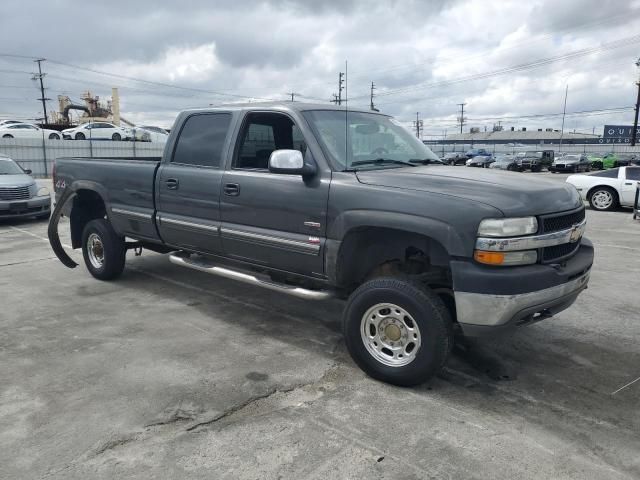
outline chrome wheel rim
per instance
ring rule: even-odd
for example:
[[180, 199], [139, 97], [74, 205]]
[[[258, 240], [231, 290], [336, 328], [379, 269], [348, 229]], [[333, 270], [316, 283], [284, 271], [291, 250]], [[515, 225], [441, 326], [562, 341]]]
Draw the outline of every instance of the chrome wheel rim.
[[405, 366], [414, 361], [421, 345], [421, 336], [419, 328], [412, 316], [402, 307], [389, 303], [381, 303], [375, 305], [367, 310], [361, 319], [361, 339], [366, 349], [376, 360], [385, 365], [393, 367]]
[[104, 261], [104, 249], [103, 244], [100, 238], [97, 234], [93, 233], [88, 237], [87, 243], [87, 247], [88, 255], [90, 262], [93, 267], [97, 269], [102, 268]]
[[592, 201], [594, 206], [598, 209], [604, 209], [608, 208], [612, 205], [613, 201], [613, 197], [610, 191], [605, 190], [601, 190], [594, 193], [592, 197]]

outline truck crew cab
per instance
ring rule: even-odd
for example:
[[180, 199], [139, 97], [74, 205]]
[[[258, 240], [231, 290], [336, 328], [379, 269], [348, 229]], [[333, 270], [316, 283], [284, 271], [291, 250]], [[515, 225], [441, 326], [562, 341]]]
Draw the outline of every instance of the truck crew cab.
[[570, 306], [588, 283], [594, 247], [584, 236], [585, 210], [577, 191], [572, 185], [491, 170], [462, 169], [441, 165], [435, 154], [392, 118], [383, 114], [322, 105], [291, 102], [241, 105], [183, 111], [178, 117], [160, 159], [65, 158], [57, 160], [54, 180], [58, 202], [48, 230], [51, 244], [65, 266], [76, 266], [61, 246], [57, 232], [59, 216], [69, 216], [73, 248], [82, 248], [85, 264], [95, 278], [111, 281], [123, 272], [127, 250], [140, 247], [163, 253], [176, 265], [253, 284], [313, 301], [335, 296], [346, 300], [343, 318], [345, 341], [354, 361], [371, 376], [397, 385], [415, 385], [437, 374], [448, 358], [455, 335], [480, 336], [515, 328], [546, 318]]

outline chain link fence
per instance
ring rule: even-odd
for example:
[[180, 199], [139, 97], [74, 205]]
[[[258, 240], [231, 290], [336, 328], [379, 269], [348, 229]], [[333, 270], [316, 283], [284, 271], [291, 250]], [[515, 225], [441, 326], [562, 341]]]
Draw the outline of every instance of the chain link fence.
[[64, 140], [0, 138], [0, 155], [8, 156], [20, 164], [23, 168], [32, 170], [32, 176], [40, 178], [47, 178], [51, 176], [53, 162], [59, 157], [80, 157], [89, 158], [112, 157], [130, 157], [134, 158], [157, 157], [162, 155], [165, 143], [101, 140]]
[[600, 156], [611, 152], [624, 154], [629, 153], [634, 153], [640, 155], [640, 146], [633, 147], [629, 145], [621, 144], [551, 144], [547, 143], [543, 144], [516, 145], [510, 144], [483, 144], [474, 142], [467, 144], [431, 144], [427, 145], [437, 156], [444, 156], [445, 153], [456, 152], [466, 152], [472, 149], [483, 149], [493, 153], [509, 153], [513, 154], [524, 151], [531, 151], [554, 150], [557, 156], [558, 152], [568, 153], [577, 153], [594, 154]]

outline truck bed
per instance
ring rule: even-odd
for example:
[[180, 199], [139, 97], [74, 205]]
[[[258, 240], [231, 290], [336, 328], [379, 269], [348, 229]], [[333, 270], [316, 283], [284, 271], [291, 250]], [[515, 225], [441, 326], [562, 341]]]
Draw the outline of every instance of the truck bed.
[[56, 169], [55, 184], [57, 198], [61, 193], [62, 187], [73, 185], [75, 189], [87, 188], [100, 193], [106, 205], [108, 216], [117, 232], [135, 238], [153, 240], [159, 239], [155, 225], [155, 203], [154, 199], [155, 177], [161, 158], [157, 157], [141, 158], [113, 157], [102, 157], [100, 158], [60, 158], [56, 160]]

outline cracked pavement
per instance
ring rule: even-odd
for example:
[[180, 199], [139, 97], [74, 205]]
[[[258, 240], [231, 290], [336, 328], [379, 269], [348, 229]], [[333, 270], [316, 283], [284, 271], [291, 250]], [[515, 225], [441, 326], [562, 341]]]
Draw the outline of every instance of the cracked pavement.
[[[522, 330], [512, 338], [456, 353], [438, 378], [418, 388], [400, 389], [371, 380], [355, 367], [345, 350], [340, 332], [341, 302], [308, 302], [172, 266], [164, 256], [146, 252], [139, 258], [130, 254], [123, 278], [110, 284], [93, 280], [82, 265], [70, 271], [53, 258], [47, 242], [45, 222], [0, 222], [0, 478], [22, 479], [201, 478], [231, 479], [326, 478], [493, 478], [630, 479], [640, 477], [640, 381], [633, 383], [640, 375], [640, 298], [632, 293], [640, 267], [640, 222], [633, 223], [629, 211], [606, 213], [588, 211], [588, 236], [594, 241], [597, 256], [590, 286], [574, 307], [558, 316]], [[65, 223], [61, 224], [63, 244], [69, 241]]]

